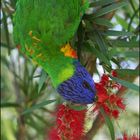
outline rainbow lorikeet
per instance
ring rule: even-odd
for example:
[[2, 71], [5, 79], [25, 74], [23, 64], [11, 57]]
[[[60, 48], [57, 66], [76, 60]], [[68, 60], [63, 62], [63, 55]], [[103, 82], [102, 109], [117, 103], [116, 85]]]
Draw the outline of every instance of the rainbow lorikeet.
[[84, 67], [80, 63], [77, 59], [75, 50], [71, 46], [69, 42], [74, 35], [79, 25], [81, 18], [85, 11], [88, 7], [88, 0], [19, 0], [17, 4], [16, 10], [14, 18], [14, 35], [15, 43], [21, 46], [21, 51], [31, 58], [33, 60], [39, 64], [50, 76], [52, 80], [54, 86], [57, 90], [59, 94], [63, 96], [63, 98], [74, 103], [87, 104], [95, 102], [95, 89], [94, 82], [92, 78]]

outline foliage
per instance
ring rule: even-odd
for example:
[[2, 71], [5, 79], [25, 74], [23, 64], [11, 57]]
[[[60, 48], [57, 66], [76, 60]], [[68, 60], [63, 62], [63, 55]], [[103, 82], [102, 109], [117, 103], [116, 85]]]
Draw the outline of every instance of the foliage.
[[[2, 0], [1, 2], [2, 6], [1, 11], [1, 72], [1, 102], [2, 122], [3, 128], [1, 138], [4, 140], [16, 140], [14, 139], [22, 140], [27, 139], [42, 140], [48, 137], [51, 126], [53, 126], [55, 122], [55, 111], [58, 105], [64, 101], [56, 92], [52, 86], [49, 76], [40, 68], [25, 56], [18, 52], [13, 40], [13, 20], [16, 2], [18, 0]], [[118, 92], [117, 95], [122, 96], [126, 93], [131, 94], [132, 98], [134, 93], [138, 93], [138, 85], [133, 81], [138, 77], [139, 71], [139, 59], [138, 61], [139, 53], [139, 22], [138, 18], [139, 14], [138, 0], [98, 0], [92, 0], [90, 4], [90, 8], [83, 17], [76, 34], [72, 41], [73, 46], [77, 49], [78, 57], [81, 62], [87, 69], [94, 78], [99, 78], [102, 73], [110, 74], [114, 68], [119, 76], [115, 77], [109, 76], [112, 80], [121, 84], [125, 87], [123, 90]], [[97, 134], [98, 129], [102, 126], [98, 123], [98, 114], [94, 120], [93, 118], [93, 125], [87, 130], [86, 137], [90, 140]], [[110, 119], [106, 117], [107, 124], [110, 125], [109, 129], [113, 125]], [[132, 89], [132, 92], [126, 92], [127, 89]], [[86, 108], [78, 108], [79, 111]], [[114, 133], [110, 131], [113, 137]], [[76, 109], [78, 107], [72, 107]]]

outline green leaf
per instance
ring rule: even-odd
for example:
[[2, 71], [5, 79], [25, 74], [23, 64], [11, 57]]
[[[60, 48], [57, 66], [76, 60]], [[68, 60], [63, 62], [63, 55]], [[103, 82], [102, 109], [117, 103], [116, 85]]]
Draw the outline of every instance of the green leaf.
[[32, 106], [31, 107], [24, 110], [22, 114], [23, 115], [30, 113], [35, 110], [40, 108], [51, 103], [55, 102], [57, 100], [48, 100], [46, 101], [41, 102], [43, 103], [36, 104]]
[[82, 110], [86, 110], [87, 108], [87, 106], [81, 105], [69, 105], [70, 108], [74, 110], [81, 111]]
[[111, 49], [109, 53], [110, 55], [110, 57], [115, 56], [126, 58], [126, 57], [129, 58], [139, 58], [139, 52], [137, 51], [131, 51], [133, 50], [129, 51], [125, 51], [113, 49]]
[[113, 24], [108, 20], [104, 18], [98, 18], [93, 21], [93, 22], [97, 24], [109, 27], [113, 27]]
[[115, 140], [115, 133], [113, 124], [111, 120], [106, 114], [103, 109], [100, 109], [101, 114], [104, 116], [105, 121], [107, 125], [111, 135], [111, 139], [114, 140]]
[[126, 87], [134, 90], [139, 92], [139, 86], [136, 85], [127, 81], [119, 79], [110, 75], [111, 79], [117, 82]]
[[108, 48], [107, 48], [105, 43], [102, 37], [98, 31], [97, 31], [93, 33], [95, 39], [99, 47], [101, 52], [105, 54], [107, 57]]
[[135, 15], [136, 17], [139, 12], [139, 6], [136, 11], [134, 13], [130, 20], [129, 24], [128, 25], [128, 30], [129, 32], [132, 26], [133, 21], [135, 17]]
[[[95, 47], [92, 41], [90, 40], [87, 41], [88, 44], [85, 44], [87, 48], [88, 47], [92, 53], [100, 59], [100, 61], [104, 62], [104, 63], [109, 65], [110, 67], [111, 65], [111, 64], [109, 60], [108, 60], [104, 54], [97, 49]], [[91, 46], [91, 47], [90, 48], [90, 46]]]
[[125, 40], [110, 40], [109, 43], [110, 41], [111, 45], [114, 45], [112, 46], [119, 48], [117, 47], [130, 48], [135, 48], [139, 47], [139, 42], [138, 41], [130, 40], [129, 42]]
[[47, 124], [48, 123], [45, 119], [45, 118], [40, 115], [36, 114], [38, 113], [33, 113], [33, 117], [34, 116], [44, 124], [44, 123]]
[[116, 69], [115, 71], [117, 72], [119, 76], [121, 75], [122, 76], [126, 76], [127, 75], [131, 76], [135, 76], [139, 75], [139, 70], [125, 69]]
[[115, 2], [115, 0], [98, 0], [100, 1], [95, 1], [90, 3], [90, 7], [101, 6], [102, 6]]
[[16, 103], [5, 102], [1, 102], [1, 108], [6, 107], [20, 107], [20, 105]]
[[111, 36], [133, 36], [134, 34], [130, 32], [120, 31], [109, 30], [105, 32], [100, 32], [104, 35]]
[[[139, 53], [140, 52], [136, 51], [130, 50], [132, 51], [127, 51], [122, 53], [122, 54], [124, 57], [135, 58], [139, 58]], [[121, 55], [121, 54], [120, 53], [120, 55]]]
[[97, 18], [98, 17], [106, 14], [112, 11], [119, 9], [119, 8], [127, 5], [129, 3], [122, 1], [124, 2], [121, 2], [115, 3], [106, 7], [101, 9], [94, 14], [93, 17], [93, 18]]
[[43, 86], [44, 82], [45, 82], [48, 75], [47, 74], [43, 69], [42, 72], [39, 82], [38, 92], [39, 94]]
[[[40, 134], [42, 133], [42, 128], [40, 123], [38, 123], [38, 120], [37, 122], [33, 116], [28, 116], [28, 119], [26, 120], [26, 124], [33, 128]], [[44, 122], [44, 124], [45, 124], [45, 123]]]

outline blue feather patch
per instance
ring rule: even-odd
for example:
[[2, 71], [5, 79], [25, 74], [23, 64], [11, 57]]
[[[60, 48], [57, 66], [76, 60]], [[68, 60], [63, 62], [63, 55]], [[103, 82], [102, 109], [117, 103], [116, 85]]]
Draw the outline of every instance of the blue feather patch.
[[94, 82], [92, 78], [85, 68], [79, 63], [81, 62], [75, 61], [74, 64], [76, 70], [75, 71], [74, 75], [70, 78], [59, 85], [57, 89], [58, 93], [66, 100], [70, 101], [74, 103], [85, 104], [90, 104], [94, 102], [96, 97], [96, 92]]

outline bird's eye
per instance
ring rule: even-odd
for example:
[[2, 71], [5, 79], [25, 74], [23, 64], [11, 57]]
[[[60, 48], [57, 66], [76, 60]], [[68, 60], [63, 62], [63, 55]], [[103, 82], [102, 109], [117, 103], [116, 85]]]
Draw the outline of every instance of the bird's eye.
[[98, 101], [98, 97], [99, 96], [95, 95], [94, 100], [96, 103]]
[[83, 87], [87, 89], [91, 89], [91, 88], [88, 82], [86, 81], [83, 82]]

